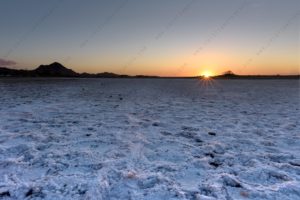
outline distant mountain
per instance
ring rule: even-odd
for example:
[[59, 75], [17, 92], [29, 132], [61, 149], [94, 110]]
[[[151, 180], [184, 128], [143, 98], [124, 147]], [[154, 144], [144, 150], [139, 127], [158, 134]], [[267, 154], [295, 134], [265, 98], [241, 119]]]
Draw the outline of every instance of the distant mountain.
[[300, 77], [299, 75], [238, 75], [229, 70], [220, 75], [212, 77], [215, 79], [299, 79]]
[[33, 70], [21, 70], [5, 68], [0, 68], [0, 76], [19, 77], [77, 77], [80, 75], [79, 74], [70, 69], [67, 68], [60, 64], [60, 63], [55, 62], [49, 65], [41, 65], [37, 68]]
[[0, 78], [1, 76], [8, 77], [71, 77], [92, 78], [129, 78], [134, 77], [141, 78], [139, 77], [148, 78], [155, 78], [155, 76], [137, 76], [121, 75], [113, 73], [107, 72], [93, 74], [87, 73], [81, 73], [81, 74], [74, 71], [65, 67], [61, 64], [57, 62], [47, 65], [41, 65], [37, 68], [33, 70], [20, 70], [5, 68], [0, 68]]
[[[139, 75], [135, 76], [123, 75], [107, 72], [99, 73], [96, 74], [82, 73], [81, 74], [74, 71], [65, 67], [61, 64], [57, 62], [47, 65], [41, 65], [37, 68], [33, 70], [23, 70], [11, 69], [3, 67], [0, 67], [0, 77], [69, 77], [92, 78], [165, 78], [176, 79], [180, 78], [197, 79], [202, 78], [201, 76], [191, 77], [165, 77], [151, 76]], [[223, 74], [224, 75], [214, 76], [210, 78], [217, 79], [300, 79], [300, 75], [289, 75], [285, 76], [279, 75], [271, 76], [273, 75], [260, 75], [262, 76], [256, 75], [235, 75], [232, 71], [228, 71]]]
[[57, 62], [55, 62], [49, 65], [41, 65], [36, 69], [32, 71], [38, 76], [49, 77], [75, 77], [80, 75], [72, 70], [65, 67], [59, 63]]
[[102, 73], [98, 73], [94, 76], [98, 77], [111, 78], [119, 77], [120, 75], [113, 73], [108, 72], [104, 72]]
[[34, 73], [30, 70], [21, 70], [11, 69], [3, 67], [0, 67], [0, 76], [6, 76], [21, 77], [29, 77], [34, 76]]
[[225, 75], [226, 74], [212, 77], [214, 79], [300, 79], [300, 75], [243, 75], [227, 74]]
[[83, 73], [79, 75], [79, 77], [86, 78], [128, 78], [131, 76], [125, 75], [119, 75], [114, 73], [106, 72], [102, 72], [104, 73], [91, 74], [87, 73]]

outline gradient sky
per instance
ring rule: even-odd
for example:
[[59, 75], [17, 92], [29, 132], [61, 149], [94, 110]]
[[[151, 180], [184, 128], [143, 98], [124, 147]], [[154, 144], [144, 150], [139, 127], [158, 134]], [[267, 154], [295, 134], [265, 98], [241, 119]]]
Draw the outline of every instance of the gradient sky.
[[48, 64], [56, 61], [78, 72], [101, 72], [106, 71], [132, 75], [137, 74], [171, 76], [196, 76], [207, 70], [217, 75], [229, 69], [238, 74], [299, 74], [300, 55], [299, 50], [300, 0], [181, 0], [53, 0], [49, 1], [31, 0], [2, 0], [0, 4], [0, 24], [1, 28], [0, 41], [0, 66], [31, 69], [41, 64]]

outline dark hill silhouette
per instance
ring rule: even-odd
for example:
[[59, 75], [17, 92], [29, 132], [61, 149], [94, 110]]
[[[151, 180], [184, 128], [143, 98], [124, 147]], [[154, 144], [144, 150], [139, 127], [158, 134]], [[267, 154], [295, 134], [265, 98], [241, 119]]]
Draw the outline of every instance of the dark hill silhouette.
[[0, 76], [4, 76], [21, 77], [31, 77], [36, 75], [32, 72], [34, 71], [28, 70], [21, 70], [11, 69], [3, 67], [0, 67]]
[[38, 76], [50, 76], [67, 77], [74, 77], [79, 76], [79, 74], [70, 69], [69, 69], [65, 67], [59, 63], [57, 62], [55, 62], [49, 65], [41, 65], [36, 69], [32, 71]]
[[230, 70], [229, 70], [225, 72], [224, 71], [223, 76], [231, 77], [229, 76], [236, 76], [236, 74], [235, 74]]
[[[0, 68], [0, 78], [1, 76], [8, 77], [71, 77], [92, 78], [129, 78], [133, 76], [126, 75], [121, 75], [113, 73], [107, 72], [99, 73], [95, 74], [85, 73], [81, 73], [81, 74], [74, 71], [65, 67], [61, 64], [57, 62], [47, 65], [41, 65], [37, 68], [33, 70], [20, 70], [5, 68]], [[154, 76], [145, 76], [139, 75], [141, 76], [134, 76], [133, 77], [154, 78], [156, 77]]]
[[229, 70], [220, 75], [212, 77], [215, 79], [299, 79], [300, 77], [299, 75], [238, 75], [234, 73], [230, 70]]
[[79, 77], [86, 78], [128, 78], [131, 76], [125, 75], [119, 75], [114, 73], [106, 72], [102, 72], [104, 73], [91, 74], [87, 73], [83, 73], [79, 75]]
[[104, 72], [102, 73], [98, 73], [97, 72], [96, 77], [103, 77], [114, 78], [120, 76], [117, 74], [108, 72]]
[[225, 72], [221, 75], [217, 76], [214, 77], [217, 78], [223, 78], [232, 79], [237, 77], [239, 76], [235, 74], [230, 70], [229, 70]]
[[[72, 70], [65, 67], [61, 64], [57, 62], [47, 65], [41, 65], [37, 68], [33, 70], [23, 70], [11, 69], [3, 67], [0, 67], [0, 77], [69, 77], [92, 78], [168, 78], [172, 79], [173, 78], [177, 79], [179, 78], [184, 79], [188, 78], [189, 79], [198, 79], [202, 76], [186, 77], [165, 77], [153, 76], [139, 75], [135, 76], [123, 75], [107, 72], [99, 73], [95, 74], [85, 73], [78, 73]], [[237, 75], [230, 71], [225, 71], [222, 75], [210, 77], [216, 79], [300, 79], [300, 75], [270, 75]]]
[[49, 65], [41, 65], [37, 68], [33, 70], [21, 70], [5, 68], [0, 68], [0, 76], [22, 77], [77, 77], [80, 75], [79, 74], [70, 69], [67, 68], [60, 64], [60, 63], [55, 62]]

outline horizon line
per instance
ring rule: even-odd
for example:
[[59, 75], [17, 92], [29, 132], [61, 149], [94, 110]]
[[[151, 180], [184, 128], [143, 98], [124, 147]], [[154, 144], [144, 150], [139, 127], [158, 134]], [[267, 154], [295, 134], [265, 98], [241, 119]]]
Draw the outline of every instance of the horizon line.
[[[58, 62], [54, 62], [48, 65], [42, 64], [35, 68], [31, 69], [22, 69], [18, 68], [18, 69], [1, 66], [0, 65], [0, 69], [3, 68], [5, 68], [11, 70], [16, 70], [33, 71], [40, 67], [41, 66], [47, 66], [55, 64], [58, 64], [67, 69], [71, 70], [79, 75], [87, 74], [89, 75], [106, 74], [104, 73], [113, 74], [119, 76], [137, 77], [142, 76], [149, 77], [168, 78], [190, 78], [205, 77], [205, 75], [184, 76], [168, 76], [152, 75], [138, 74], [134, 75], [124, 74], [106, 71], [92, 73], [86, 72], [77, 72], [75, 71], [71, 68], [66, 67], [62, 64]], [[238, 74], [234, 73], [230, 70], [228, 70], [222, 74], [210, 75], [211, 78], [215, 78], [219, 77], [230, 76], [235, 77], [233, 76], [248, 77], [250, 76], [255, 77], [276, 77], [280, 76], [283, 77], [296, 76], [300, 76], [300, 73], [296, 74], [282, 74], [278, 73], [270, 74]], [[226, 74], [226, 72], [232, 72], [232, 74]]]

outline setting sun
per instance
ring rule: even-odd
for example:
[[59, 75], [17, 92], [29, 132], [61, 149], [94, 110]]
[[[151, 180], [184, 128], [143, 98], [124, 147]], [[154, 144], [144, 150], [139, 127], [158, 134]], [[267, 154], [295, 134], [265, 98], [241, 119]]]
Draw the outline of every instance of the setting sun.
[[201, 76], [203, 76], [205, 78], [209, 78], [213, 75], [212, 72], [208, 71], [204, 71]]

